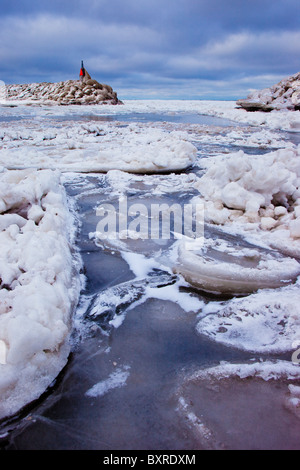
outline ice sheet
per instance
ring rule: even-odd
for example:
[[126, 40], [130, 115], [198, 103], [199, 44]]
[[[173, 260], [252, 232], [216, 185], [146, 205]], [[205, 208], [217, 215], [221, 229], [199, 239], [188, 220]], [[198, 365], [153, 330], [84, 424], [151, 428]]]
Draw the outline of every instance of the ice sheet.
[[297, 418], [297, 402], [299, 394], [299, 388], [296, 384], [299, 379], [299, 371], [296, 366], [285, 361], [263, 361], [256, 363], [232, 364], [223, 362], [216, 366], [205, 369], [200, 369], [184, 379], [177, 392], [178, 402], [178, 412], [194, 432], [202, 446], [206, 449], [230, 450], [259, 449], [263, 450], [298, 449], [299, 422]]
[[244, 350], [262, 353], [275, 353], [292, 352], [296, 342], [299, 338], [300, 324], [299, 303], [300, 299], [299, 284], [279, 289], [262, 290], [255, 294], [240, 299], [234, 298], [226, 302], [211, 302], [202, 311], [200, 315], [201, 318], [197, 325], [198, 332], [223, 344]]

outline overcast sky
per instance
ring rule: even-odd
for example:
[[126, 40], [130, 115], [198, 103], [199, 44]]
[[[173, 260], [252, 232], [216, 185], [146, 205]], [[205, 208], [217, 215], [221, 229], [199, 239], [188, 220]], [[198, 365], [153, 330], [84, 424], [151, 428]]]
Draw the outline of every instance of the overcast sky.
[[113, 87], [120, 99], [159, 99], [236, 99], [245, 97], [250, 91], [272, 85], [286, 76], [300, 72], [300, 0], [0, 0], [0, 79], [7, 83], [52, 82], [78, 78], [81, 60], [92, 77], [102, 83], [107, 83]]

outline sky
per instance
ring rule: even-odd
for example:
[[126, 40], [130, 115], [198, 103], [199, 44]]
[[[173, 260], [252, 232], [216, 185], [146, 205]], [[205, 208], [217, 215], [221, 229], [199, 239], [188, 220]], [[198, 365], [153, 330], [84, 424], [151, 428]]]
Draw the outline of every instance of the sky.
[[9, 83], [55, 82], [79, 78], [81, 59], [92, 78], [112, 86], [120, 99], [211, 99], [234, 100], [245, 97], [254, 90], [271, 86], [286, 77], [300, 72], [300, 0], [0, 0], [0, 80]]

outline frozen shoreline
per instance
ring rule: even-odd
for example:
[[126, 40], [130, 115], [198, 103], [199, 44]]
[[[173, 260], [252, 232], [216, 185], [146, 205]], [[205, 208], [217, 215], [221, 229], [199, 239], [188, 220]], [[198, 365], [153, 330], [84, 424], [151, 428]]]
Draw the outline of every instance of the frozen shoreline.
[[[2, 169], [0, 184], [4, 189], [0, 204], [2, 224], [0, 233], [5, 249], [1, 256], [4, 262], [0, 277], [7, 288], [1, 288], [4, 309], [0, 317], [0, 390], [2, 394], [0, 416], [15, 413], [21, 407], [41, 394], [65, 364], [70, 350], [69, 340], [72, 307], [77, 303], [78, 285], [73, 285], [74, 259], [69, 238], [73, 222], [68, 212], [59, 172], [37, 169], [50, 167], [67, 172], [80, 172], [105, 171], [107, 184], [111, 186], [111, 195], [124, 194], [133, 180], [151, 187], [151, 175], [143, 176], [148, 172], [168, 172], [186, 168], [195, 162], [194, 131], [187, 133], [165, 130], [137, 123], [122, 127], [115, 123], [81, 123], [55, 129], [56, 123], [50, 126], [48, 117], [125, 115], [132, 113], [165, 113], [166, 117], [176, 113], [196, 113], [219, 117], [261, 128], [250, 135], [240, 131], [223, 136], [203, 133], [198, 135], [200, 142], [212, 143], [216, 141], [247, 144], [253, 148], [277, 146], [282, 149], [251, 157], [244, 152], [203, 159], [202, 174], [188, 175], [170, 175], [168, 183], [163, 181], [164, 176], [158, 175], [157, 194], [170, 193], [184, 182], [184, 189], [198, 189], [201, 200], [207, 199], [215, 205], [208, 207], [209, 222], [222, 226], [226, 230], [238, 233], [280, 250], [287, 249], [290, 256], [299, 256], [299, 198], [295, 196], [299, 185], [299, 148], [280, 140], [277, 130], [300, 132], [300, 111], [250, 112], [237, 108], [234, 102], [152, 101], [124, 101], [124, 106], [114, 107], [104, 105], [83, 107], [28, 106], [15, 102], [16, 108], [0, 108], [0, 115], [9, 116], [20, 113], [23, 117], [15, 126], [3, 126], [0, 132], [0, 164], [4, 167], [35, 167], [24, 171]], [[294, 309], [299, 296], [297, 283], [288, 288], [281, 288], [250, 295], [243, 300], [230, 300], [226, 302], [210, 302], [198, 317], [197, 331], [232, 347], [258, 351], [291, 351], [296, 340], [299, 315]], [[268, 185], [247, 187], [250, 180], [256, 182], [259, 175], [255, 163], [260, 167], [260, 175], [264, 175], [263, 162], [267, 162], [270, 168]], [[231, 185], [221, 196], [217, 193], [236, 180], [236, 171], [240, 171], [240, 187]], [[178, 301], [176, 288], [165, 291], [165, 299]], [[277, 305], [276, 318], [282, 326], [272, 323], [272, 311], [265, 307]], [[267, 213], [259, 210], [262, 196], [269, 205]], [[238, 311], [247, 312], [247, 321], [239, 322]], [[256, 332], [260, 327], [265, 335], [251, 337], [249, 331]], [[21, 307], [26, 309], [25, 319], [17, 317]], [[45, 249], [38, 252], [40, 257], [37, 263], [36, 252], [42, 245]], [[277, 194], [278, 206], [272, 203], [273, 196]], [[232, 207], [232, 200], [239, 201], [239, 207]], [[31, 310], [33, 302], [37, 302], [36, 313]], [[9, 183], [9, 175], [20, 175]], [[223, 325], [229, 318], [232, 323], [229, 327]], [[105, 146], [105, 152], [99, 152], [99, 145]], [[214, 168], [214, 162], [218, 162], [219, 174]], [[266, 371], [272, 375], [272, 363]], [[36, 296], [36, 292], [45, 292], [44, 296]], [[290, 301], [283, 299], [287, 291]], [[7, 194], [12, 199], [9, 207]], [[14, 305], [8, 310], [10, 300]], [[56, 213], [61, 214], [58, 223]], [[20, 251], [13, 249], [15, 243]], [[29, 386], [35, 382], [34, 390]], [[295, 365], [293, 369], [300, 376]]]

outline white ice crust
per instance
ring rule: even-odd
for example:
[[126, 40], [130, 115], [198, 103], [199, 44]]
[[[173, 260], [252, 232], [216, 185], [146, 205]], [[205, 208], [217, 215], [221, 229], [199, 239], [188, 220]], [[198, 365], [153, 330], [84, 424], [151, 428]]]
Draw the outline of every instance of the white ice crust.
[[36, 399], [44, 392], [66, 364], [70, 348], [69, 338], [72, 321], [72, 312], [77, 302], [79, 288], [77, 270], [79, 262], [72, 252], [73, 220], [67, 208], [66, 197], [60, 182], [60, 174], [49, 170], [34, 171], [36, 170], [3, 171], [0, 175], [0, 242], [1, 246], [0, 265], [0, 418], [6, 417], [19, 411], [23, 406]]
[[17, 169], [31, 167], [41, 169], [57, 169], [61, 171], [86, 172], [107, 172], [111, 170], [121, 170], [133, 173], [160, 173], [184, 169], [190, 166], [195, 162], [197, 150], [195, 146], [190, 142], [187, 133], [176, 131], [167, 132], [156, 128], [143, 128], [134, 123], [124, 127], [118, 126], [112, 126], [106, 123], [100, 125], [91, 123], [80, 125], [74, 123], [62, 128], [22, 129], [1, 129], [0, 134], [0, 164], [11, 169]]
[[178, 250], [178, 259], [174, 271], [183, 275], [186, 280], [196, 287], [204, 291], [217, 294], [242, 295], [254, 292], [261, 289], [281, 287], [295, 281], [300, 273], [300, 264], [295, 259], [286, 257], [282, 258], [278, 258], [258, 252], [254, 254], [243, 254], [241, 249], [238, 257], [230, 255], [226, 261], [216, 258], [212, 255], [208, 256], [206, 252], [202, 250], [196, 251], [190, 249], [191, 243], [188, 245], [189, 249], [185, 249], [185, 243], [181, 243]]

